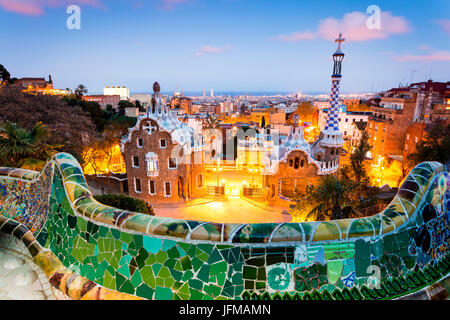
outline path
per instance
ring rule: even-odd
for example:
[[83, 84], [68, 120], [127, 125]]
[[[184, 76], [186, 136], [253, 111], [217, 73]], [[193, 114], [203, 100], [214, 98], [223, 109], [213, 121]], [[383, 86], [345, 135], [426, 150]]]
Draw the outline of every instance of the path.
[[282, 223], [291, 221], [291, 216], [278, 208], [269, 209], [262, 206], [258, 206], [238, 196], [229, 196], [217, 201], [195, 205], [163, 208], [165, 207], [155, 208], [155, 216], [169, 217], [178, 219], [220, 223]]

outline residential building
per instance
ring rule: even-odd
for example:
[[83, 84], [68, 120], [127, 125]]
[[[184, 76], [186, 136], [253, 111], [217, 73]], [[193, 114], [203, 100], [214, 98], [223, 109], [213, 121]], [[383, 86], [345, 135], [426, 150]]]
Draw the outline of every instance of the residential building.
[[130, 90], [124, 86], [112, 86], [110, 87], [108, 86], [103, 89], [103, 94], [106, 95], [119, 95], [121, 100], [127, 100], [127, 102], [130, 98]]

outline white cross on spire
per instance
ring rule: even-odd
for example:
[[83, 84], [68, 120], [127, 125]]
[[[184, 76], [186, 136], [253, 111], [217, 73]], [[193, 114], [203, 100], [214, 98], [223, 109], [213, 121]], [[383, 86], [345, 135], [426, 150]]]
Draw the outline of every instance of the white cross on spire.
[[334, 42], [338, 43], [338, 50], [340, 49], [341, 43], [345, 41], [345, 38], [342, 38], [342, 33], [340, 33], [339, 36], [339, 38], [334, 40], [336, 41]]

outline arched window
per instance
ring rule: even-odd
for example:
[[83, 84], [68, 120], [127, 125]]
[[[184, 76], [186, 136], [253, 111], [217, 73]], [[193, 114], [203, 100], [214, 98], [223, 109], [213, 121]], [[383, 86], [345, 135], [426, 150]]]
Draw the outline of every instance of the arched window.
[[300, 165], [302, 167], [304, 167], [304, 159], [302, 159]]
[[294, 164], [294, 168], [297, 169], [299, 168], [299, 158], [297, 157], [296, 156]]

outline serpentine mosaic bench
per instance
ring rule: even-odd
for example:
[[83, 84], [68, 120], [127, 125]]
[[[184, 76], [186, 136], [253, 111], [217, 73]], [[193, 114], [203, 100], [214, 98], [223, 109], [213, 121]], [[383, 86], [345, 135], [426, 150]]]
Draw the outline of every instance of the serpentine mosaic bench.
[[71, 155], [62, 153], [54, 156], [41, 173], [20, 169], [0, 168], [0, 231], [9, 233], [22, 240], [54, 286], [75, 299], [312, 299], [387, 299], [404, 298], [427, 299], [447, 299], [450, 285], [450, 229], [449, 224], [450, 192], [450, 180], [444, 166], [436, 162], [423, 163], [414, 168], [402, 184], [396, 197], [384, 211], [372, 217], [322, 222], [271, 224], [224, 224], [178, 220], [129, 212], [103, 205], [94, 200], [79, 164]]

